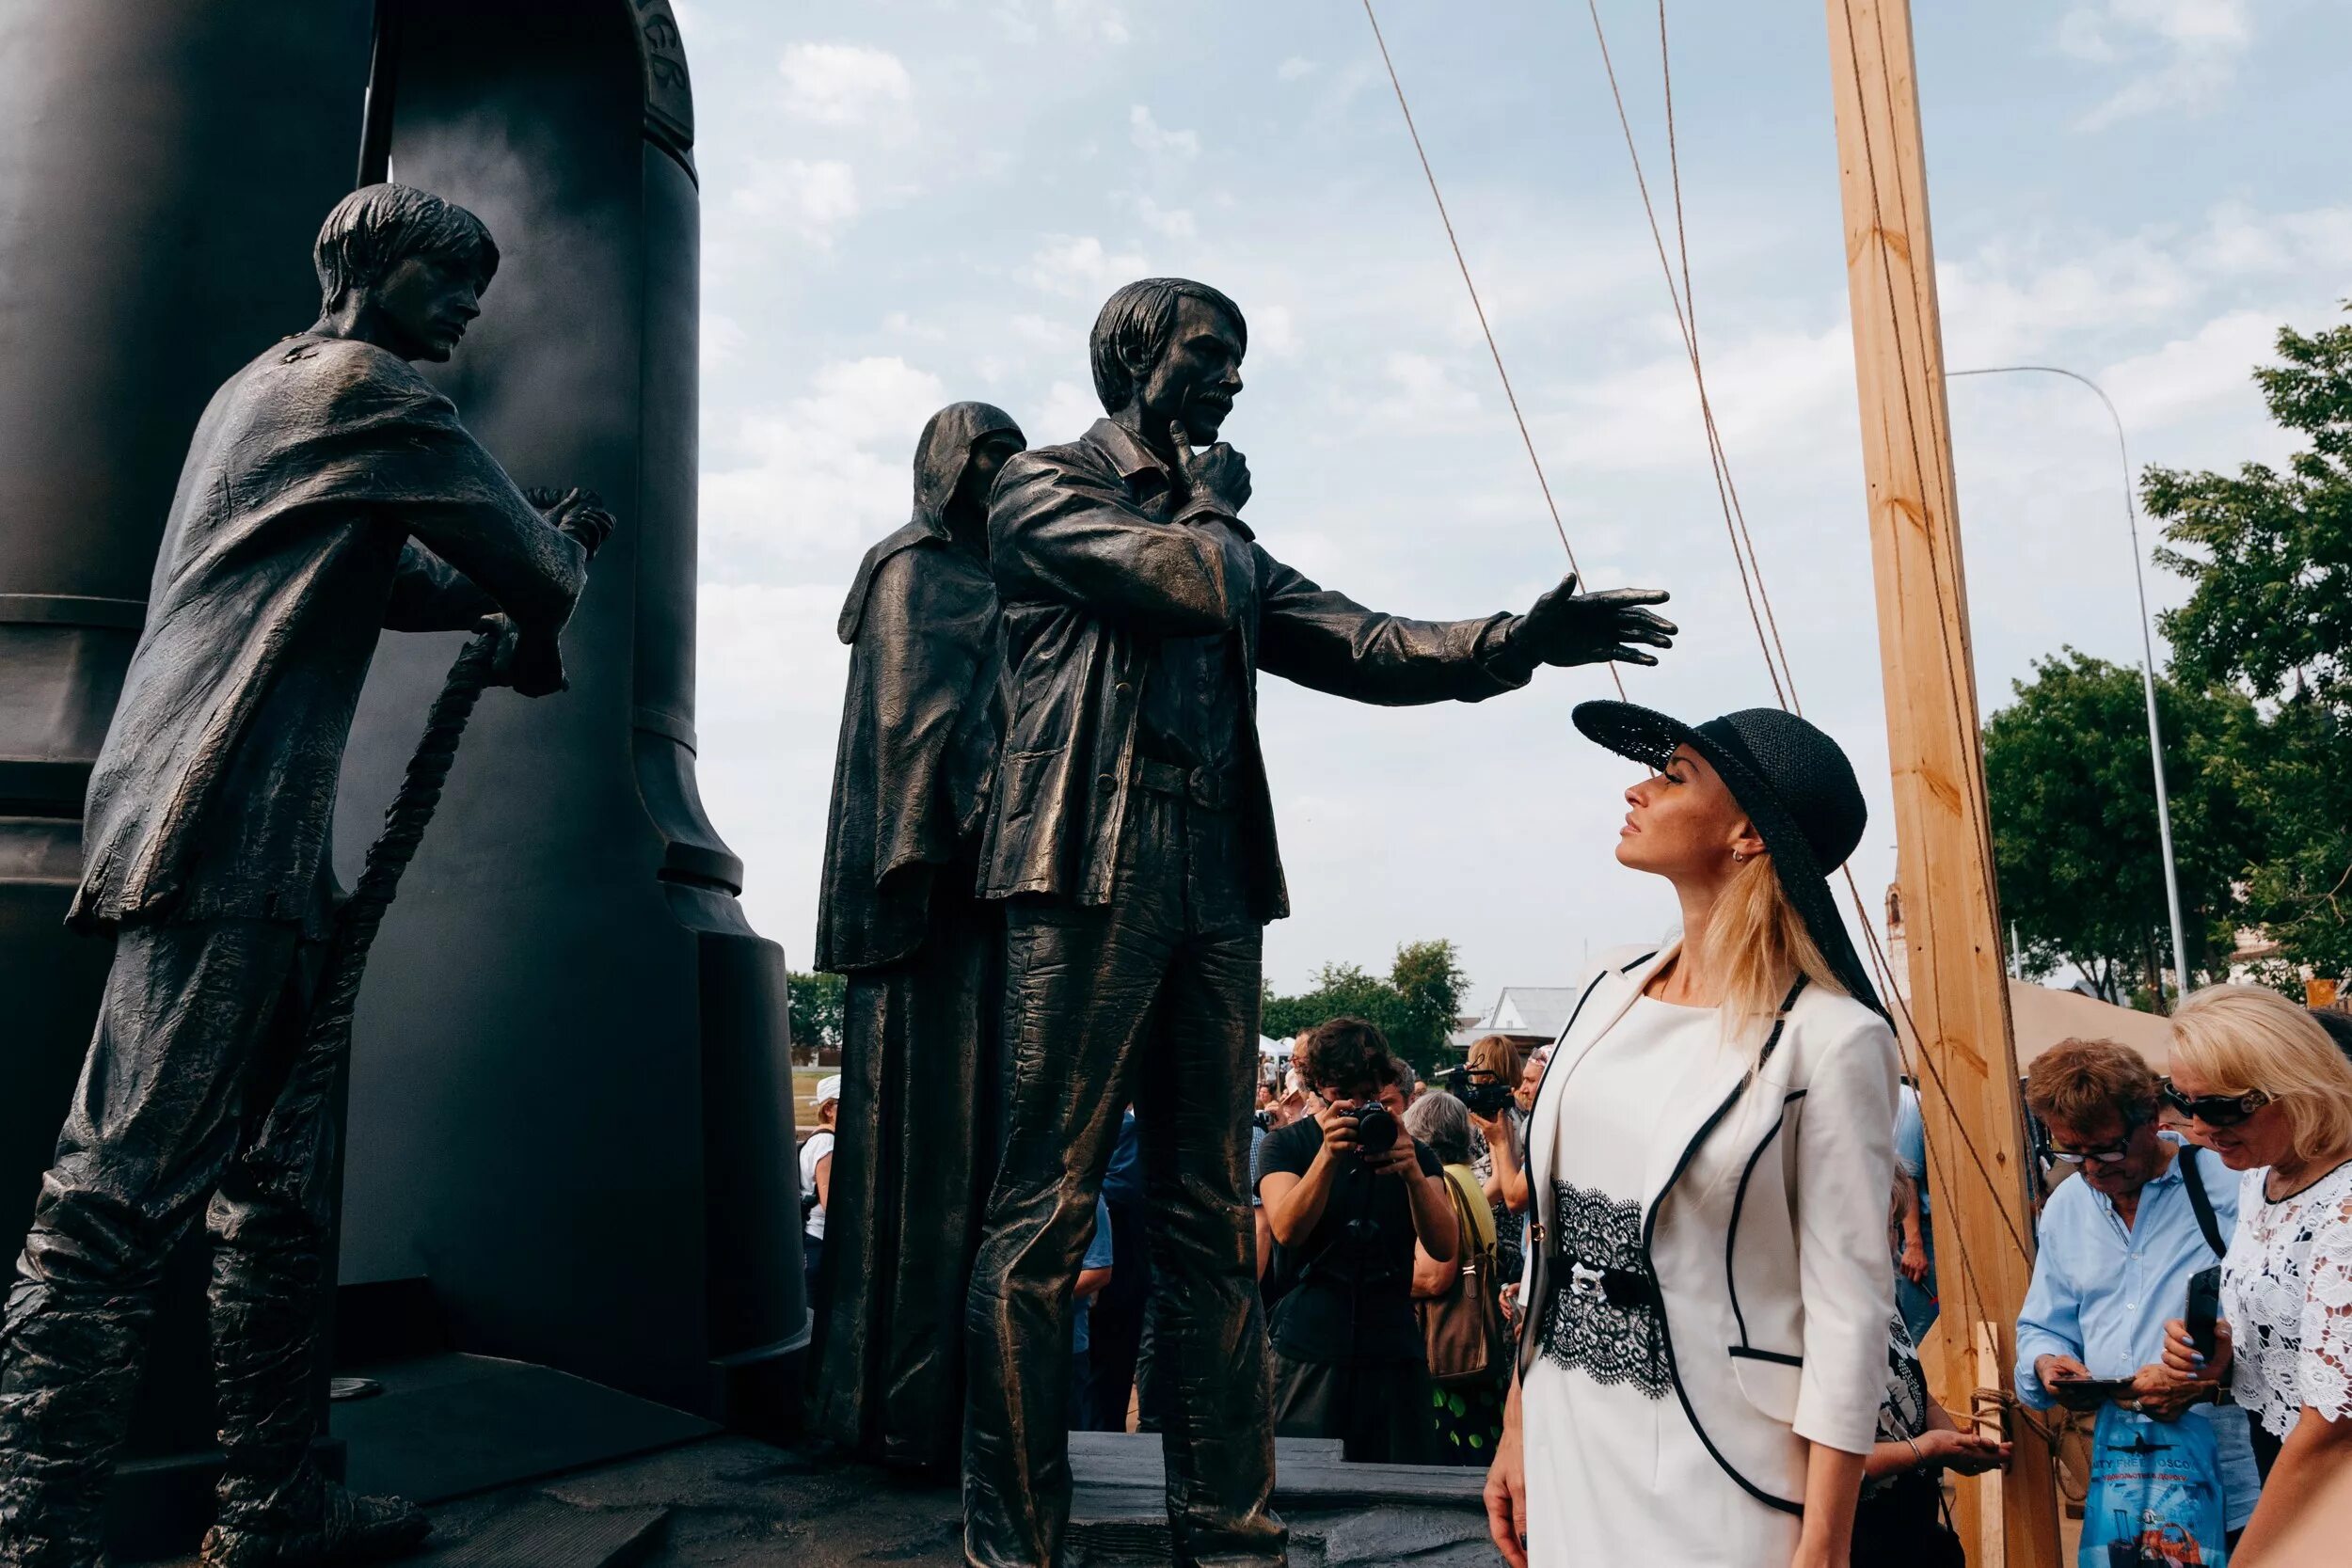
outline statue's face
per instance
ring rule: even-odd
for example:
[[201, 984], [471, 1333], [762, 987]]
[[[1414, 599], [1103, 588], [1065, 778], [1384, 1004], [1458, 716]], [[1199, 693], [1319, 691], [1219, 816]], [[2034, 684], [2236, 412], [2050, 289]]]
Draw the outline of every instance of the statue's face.
[[371, 292], [373, 320], [383, 346], [407, 360], [448, 361], [470, 321], [480, 313], [478, 291], [471, 270], [423, 258], [404, 258]]
[[977, 506], [986, 509], [996, 479], [1005, 462], [1022, 449], [1020, 440], [1010, 432], [995, 432], [985, 436], [974, 446], [963, 474], [961, 487], [964, 498]]
[[1172, 421], [1182, 420], [1194, 445], [1213, 443], [1243, 384], [1239, 371], [1244, 353], [1240, 330], [1224, 310], [1189, 295], [1179, 300], [1176, 328], [1167, 350], [1140, 379], [1137, 400], [1152, 432], [1164, 431]]

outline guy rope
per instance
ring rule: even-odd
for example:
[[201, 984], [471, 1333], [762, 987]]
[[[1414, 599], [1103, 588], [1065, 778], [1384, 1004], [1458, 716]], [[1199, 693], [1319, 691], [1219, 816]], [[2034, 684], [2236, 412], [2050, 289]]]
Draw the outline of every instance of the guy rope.
[[[1899, 1039], [1907, 1076], [1931, 1085], [1931, 1180], [1952, 1221], [1939, 1238], [1960, 1265], [1942, 1322], [1943, 1403], [1981, 1426], [2006, 1432], [2013, 1414], [2024, 1430], [2009, 1477], [1976, 1482], [1979, 1507], [1958, 1521], [1979, 1564], [2057, 1560], [2051, 1430], [2009, 1393], [2013, 1320], [2032, 1260], [2013, 1047], [2010, 1031], [1958, 545], [1906, 0], [1828, 0], [1856, 342], [1900, 837], [1918, 921], [1912, 973], [1924, 978], [1925, 1027], [1896, 977], [1850, 866], [1844, 874], [1881, 990], [1901, 1013], [1908, 1040]], [[1601, 62], [1692, 375], [1723, 519], [1769, 679], [1781, 707], [1803, 710], [1708, 391], [1692, 291], [1665, 0], [1657, 0], [1658, 36], [1676, 243], [1671, 258], [1619, 84], [1598, 0], [1585, 0]], [[1372, 2], [1361, 3], [1556, 531], [1576, 562]], [[1904, 713], [1924, 684], [1933, 689], [1928, 721]], [[1950, 1062], [1973, 1069], [1964, 1089], [1947, 1078]], [[1968, 1232], [1994, 1250], [1981, 1270]], [[1905, 602], [1924, 583], [1924, 604]]]

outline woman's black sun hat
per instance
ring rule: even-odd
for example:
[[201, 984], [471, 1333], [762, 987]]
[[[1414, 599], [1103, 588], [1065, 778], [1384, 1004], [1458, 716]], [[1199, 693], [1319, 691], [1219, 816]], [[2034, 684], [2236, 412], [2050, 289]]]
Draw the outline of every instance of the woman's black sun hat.
[[1591, 701], [1573, 709], [1572, 721], [1586, 736], [1618, 754], [1661, 769], [1680, 746], [1688, 746], [1707, 760], [1725, 784], [1767, 847], [1782, 889], [1850, 994], [1883, 1016], [1884, 1011], [1852, 944], [1826, 879], [1858, 847], [1867, 819], [1867, 807], [1851, 762], [1831, 736], [1803, 718], [1773, 707], [1740, 710], [1693, 726], [1645, 707], [1616, 701]]

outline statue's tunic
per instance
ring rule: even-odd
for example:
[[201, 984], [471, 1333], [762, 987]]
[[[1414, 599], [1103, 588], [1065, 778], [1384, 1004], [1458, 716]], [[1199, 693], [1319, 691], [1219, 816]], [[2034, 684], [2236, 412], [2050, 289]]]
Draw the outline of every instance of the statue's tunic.
[[[70, 918], [117, 935], [94, 1036], [40, 1195], [0, 1328], [0, 1525], [31, 1538], [25, 1561], [77, 1561], [130, 1412], [166, 1258], [200, 1212], [216, 1244], [210, 1291], [223, 1474], [219, 1522], [241, 1529], [277, 1529], [316, 1504], [320, 1481], [305, 1460], [316, 1431], [315, 1351], [330, 1266], [335, 1134], [317, 1098], [280, 1092], [301, 1038], [330, 878], [326, 860], [342, 752], [380, 628], [461, 629], [497, 610], [548, 636], [563, 626], [584, 580], [584, 550], [545, 520], [411, 366], [372, 344], [303, 335], [273, 346], [216, 392], [195, 435], [165, 531], [145, 626], [88, 791], [86, 873]], [[255, 1147], [266, 1120], [275, 1155]]]
[[1157, 1362], [1181, 1407], [1167, 1413], [1168, 1481], [1177, 1561], [1279, 1562], [1284, 1537], [1268, 1508], [1273, 1477], [1265, 1337], [1259, 1323], [1246, 1168], [1257, 1048], [1263, 924], [1288, 911], [1254, 710], [1259, 669], [1361, 702], [1476, 701], [1524, 685], [1530, 669], [1507, 645], [1513, 616], [1432, 624], [1371, 611], [1279, 562], [1209, 497], [1186, 495], [1177, 475], [1121, 425], [1104, 420], [1076, 442], [1011, 458], [998, 482], [990, 513], [991, 562], [1005, 616], [1011, 710], [982, 849], [981, 892], [1006, 902], [1009, 1077], [1007, 1141], [969, 1300], [965, 1485], [967, 1558], [986, 1568], [1059, 1561], [1070, 1499], [1065, 1425], [1070, 1295], [1123, 1107], [1135, 1105], [1151, 1215]]
[[933, 417], [917, 449], [914, 518], [869, 550], [853, 581], [838, 629], [852, 650], [837, 753], [816, 945], [816, 967], [847, 974], [840, 1111], [818, 1291], [818, 1430], [872, 1460], [913, 1467], [954, 1465], [963, 1396], [961, 1330], [964, 1292], [999, 1146], [1001, 920], [973, 895], [977, 837], [1003, 723], [997, 604], [981, 538], [956, 539], [946, 517], [976, 442], [993, 433], [1020, 434], [1009, 417], [987, 404], [958, 404]]
[[454, 408], [409, 364], [372, 343], [303, 335], [274, 345], [224, 385], [204, 412], [184, 465], [159, 554], [147, 621], [89, 786], [85, 830], [86, 875], [69, 918], [89, 927], [166, 914], [177, 919], [232, 917], [315, 922], [342, 751], [380, 628], [458, 629], [499, 609], [550, 634], [562, 627], [583, 581], [583, 551], [547, 522], [459, 422]]

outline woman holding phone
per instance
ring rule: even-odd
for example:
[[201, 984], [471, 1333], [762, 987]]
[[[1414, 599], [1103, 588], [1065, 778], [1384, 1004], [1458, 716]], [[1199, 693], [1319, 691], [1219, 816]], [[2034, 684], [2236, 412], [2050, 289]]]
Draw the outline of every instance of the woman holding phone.
[[2190, 1137], [2242, 1175], [2237, 1225], [2222, 1264], [2221, 1310], [2210, 1356], [2199, 1351], [2185, 1319], [2168, 1323], [2164, 1362], [2184, 1377], [2229, 1379], [2233, 1399], [2252, 1418], [2255, 1457], [2264, 1473], [2262, 1495], [2233, 1557], [2252, 1561], [2275, 1547], [2352, 1464], [2352, 1067], [2307, 1010], [2265, 987], [2225, 985], [2201, 990], [2181, 1003], [2172, 1019], [2171, 1069], [2163, 1097], [2186, 1121]]

